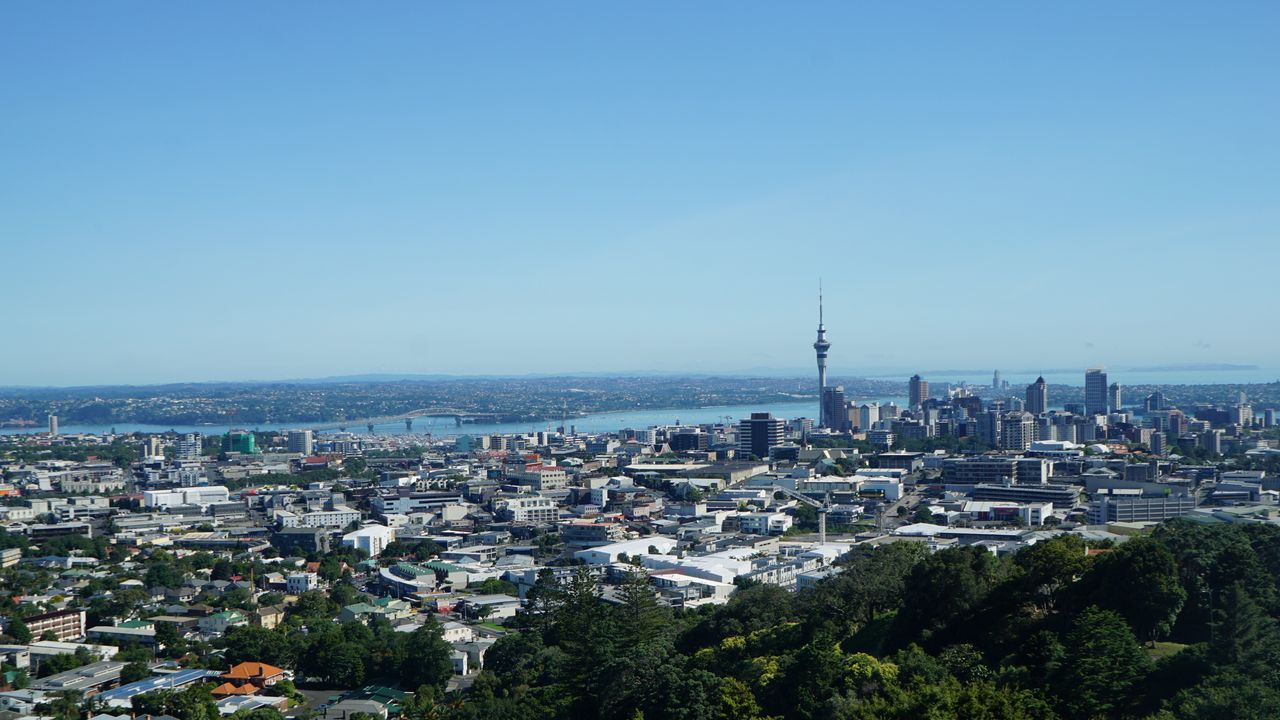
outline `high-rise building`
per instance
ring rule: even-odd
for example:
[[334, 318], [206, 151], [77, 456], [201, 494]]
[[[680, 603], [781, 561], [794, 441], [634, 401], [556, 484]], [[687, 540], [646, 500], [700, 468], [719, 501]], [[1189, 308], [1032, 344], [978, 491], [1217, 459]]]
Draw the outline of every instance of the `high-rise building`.
[[821, 414], [824, 426], [832, 430], [843, 431], [847, 429], [849, 424], [843, 386], [823, 388]]
[[1095, 369], [1086, 370], [1085, 381], [1085, 414], [1090, 415], [1106, 414], [1108, 410], [1108, 393], [1107, 374], [1103, 369]]
[[1006, 414], [1001, 418], [1000, 429], [999, 447], [1006, 450], [1021, 451], [1028, 450], [1037, 439], [1037, 433], [1038, 425], [1034, 417], [1030, 413], [1014, 411]]
[[1269, 428], [1276, 426], [1276, 409], [1269, 408], [1264, 411], [1264, 426]]
[[1025, 410], [1034, 415], [1040, 415], [1048, 412], [1048, 396], [1047, 383], [1041, 375], [1036, 381], [1026, 387], [1026, 395]]
[[300, 453], [307, 457], [313, 455], [313, 430], [305, 429], [303, 430], [293, 430], [288, 432], [288, 451], [292, 453]]
[[223, 451], [230, 453], [238, 453], [247, 455], [256, 453], [256, 438], [252, 432], [241, 430], [232, 430], [223, 437]]
[[858, 410], [858, 419], [855, 423], [859, 430], [865, 431], [871, 429], [880, 419], [880, 408], [878, 402], [871, 402], [873, 403], [861, 405]]
[[[813, 345], [816, 354], [818, 373], [819, 396], [821, 405], [819, 422], [821, 427], [829, 427], [832, 420], [826, 413], [826, 404], [822, 401], [826, 387], [827, 355], [831, 344], [826, 340], [823, 319], [823, 311], [821, 286], [819, 292], [819, 324], [817, 330], [817, 339]], [[768, 453], [760, 454], [759, 457], [766, 457]]]
[[918, 409], [929, 396], [929, 384], [927, 380], [922, 379], [920, 375], [916, 374], [911, 377], [909, 381], [909, 405], [911, 409]]
[[179, 438], [176, 444], [175, 452], [177, 460], [195, 460], [199, 459], [202, 453], [202, 438], [200, 434], [196, 433], [188, 433]]
[[1151, 433], [1150, 449], [1153, 454], [1159, 456], [1163, 456], [1166, 452], [1166, 441], [1164, 433], [1157, 431]]
[[1164, 396], [1161, 392], [1157, 391], [1147, 396], [1144, 405], [1147, 412], [1166, 410], [1167, 408]]
[[58, 420], [58, 416], [54, 414], [50, 414], [48, 417], [48, 431], [50, 435], [59, 435]]
[[993, 372], [993, 378], [991, 387], [997, 390], [1001, 388], [1002, 384], [1000, 371], [998, 369]]
[[758, 458], [769, 458], [769, 448], [781, 444], [784, 436], [785, 423], [782, 419], [773, 417], [771, 413], [764, 412], [760, 413], [752, 413], [750, 417], [740, 421], [738, 431], [738, 451], [745, 455], [752, 455]]
[[1118, 412], [1122, 404], [1122, 386], [1118, 383], [1113, 383], [1109, 386], [1108, 393], [1108, 404], [1110, 412]]
[[1221, 455], [1222, 451], [1223, 431], [1219, 429], [1212, 429], [1201, 434], [1199, 438], [1200, 446], [1210, 455]]
[[1000, 446], [1000, 439], [1001, 425], [998, 412], [994, 410], [988, 410], [976, 416], [976, 421], [977, 435], [980, 440], [987, 445], [994, 448]]

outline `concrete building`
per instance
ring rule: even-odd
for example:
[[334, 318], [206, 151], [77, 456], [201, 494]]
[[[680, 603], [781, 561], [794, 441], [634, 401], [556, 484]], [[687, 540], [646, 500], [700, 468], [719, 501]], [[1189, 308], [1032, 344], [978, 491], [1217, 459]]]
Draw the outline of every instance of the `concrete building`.
[[288, 433], [288, 451], [292, 453], [300, 453], [307, 458], [313, 454], [313, 434], [312, 430], [306, 429], [304, 430], [293, 430]]
[[286, 589], [289, 594], [296, 595], [318, 588], [320, 583], [319, 576], [315, 573], [293, 573], [286, 577]]
[[56, 641], [65, 642], [83, 638], [86, 633], [86, 613], [82, 610], [63, 610], [27, 617], [24, 621], [31, 633], [33, 639], [39, 639], [47, 632], [53, 633]]
[[552, 499], [538, 495], [528, 495], [495, 499], [493, 503], [494, 512], [503, 520], [513, 522], [542, 524], [556, 522], [559, 518], [559, 509], [557, 505]]
[[782, 443], [784, 435], [785, 423], [782, 419], [774, 418], [771, 413], [762, 413], [752, 413], [750, 417], [739, 422], [738, 437], [738, 450], [742, 455], [763, 458], [769, 457], [769, 448]]
[[1094, 524], [1104, 524], [1112, 522], [1159, 522], [1191, 513], [1196, 507], [1194, 499], [1188, 496], [1175, 495], [1148, 497], [1115, 496], [1105, 495], [1093, 499], [1089, 505], [1089, 523]]
[[1085, 415], [1104, 415], [1108, 413], [1108, 382], [1107, 375], [1104, 370], [1095, 368], [1086, 371], [1085, 380]]
[[378, 557], [388, 544], [395, 540], [396, 534], [394, 529], [379, 524], [370, 524], [343, 536], [342, 545], [366, 552], [371, 557]]
[[843, 431], [849, 428], [849, 420], [843, 386], [823, 388], [821, 413], [823, 419], [821, 425], [832, 430]]
[[909, 381], [909, 407], [914, 410], [920, 408], [923, 403], [929, 396], [929, 384], [927, 380], [922, 379], [920, 375], [916, 374], [911, 377]]
[[1026, 387], [1026, 398], [1024, 407], [1025, 411], [1037, 416], [1048, 412], [1048, 394], [1047, 383], [1041, 375], [1036, 381]]
[[1117, 412], [1120, 410], [1122, 401], [1122, 386], [1118, 383], [1112, 383], [1108, 389], [1108, 407], [1111, 412]]
[[1004, 415], [1001, 419], [1000, 447], [1005, 450], [1014, 451], [1027, 451], [1037, 439], [1038, 424], [1033, 414], [1025, 412], [1011, 412]]

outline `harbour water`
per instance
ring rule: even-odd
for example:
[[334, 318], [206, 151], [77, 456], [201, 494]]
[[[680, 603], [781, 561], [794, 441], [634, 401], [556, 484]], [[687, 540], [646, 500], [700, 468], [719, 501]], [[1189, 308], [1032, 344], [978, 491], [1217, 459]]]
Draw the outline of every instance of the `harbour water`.
[[[818, 417], [817, 401], [800, 401], [698, 408], [654, 409], [597, 413], [569, 419], [569, 424], [580, 432], [603, 432], [630, 428], [641, 429], [656, 425], [678, 424], [693, 425], [706, 423], [735, 422], [753, 412], [771, 412], [774, 416], [786, 419]], [[374, 425], [374, 433], [379, 435], [430, 434], [435, 437], [520, 433], [553, 429], [560, 424], [559, 419], [551, 419], [536, 423], [476, 424], [457, 425], [451, 417], [436, 418], [414, 418], [412, 429], [408, 430], [402, 420]], [[128, 423], [118, 423], [114, 425], [85, 425], [65, 424], [60, 427], [60, 434], [71, 434], [146, 433], [176, 432], [209, 435], [223, 434], [232, 429], [269, 430], [302, 429], [319, 425], [330, 427], [334, 423], [282, 423], [253, 426], [201, 425], [164, 426]], [[27, 434], [45, 432], [46, 428], [42, 426], [25, 428], [0, 428], [0, 434]], [[345, 425], [348, 432], [368, 434], [366, 422], [356, 420]], [[905, 398], [885, 398], [879, 400], [882, 404], [890, 402], [903, 406]]]

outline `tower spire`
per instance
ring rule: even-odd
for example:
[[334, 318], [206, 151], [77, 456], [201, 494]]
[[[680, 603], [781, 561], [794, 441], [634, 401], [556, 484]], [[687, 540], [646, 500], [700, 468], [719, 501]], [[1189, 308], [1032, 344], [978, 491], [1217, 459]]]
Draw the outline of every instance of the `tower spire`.
[[823, 298], [821, 277], [819, 283], [819, 324], [817, 330], [817, 339], [813, 345], [816, 355], [818, 372], [820, 412], [819, 423], [821, 427], [830, 427], [831, 418], [829, 418], [826, 406], [826, 376], [827, 354], [831, 344], [826, 340], [823, 319]]

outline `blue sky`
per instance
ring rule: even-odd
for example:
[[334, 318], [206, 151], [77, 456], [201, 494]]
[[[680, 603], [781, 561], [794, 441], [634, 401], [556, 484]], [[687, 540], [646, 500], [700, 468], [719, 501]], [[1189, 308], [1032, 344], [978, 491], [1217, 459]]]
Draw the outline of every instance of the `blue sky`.
[[1218, 362], [1280, 366], [1280, 334], [1273, 331], [1280, 234], [1280, 5], [1273, 2], [697, 3], [64, 3], [8, 3], [0, 7], [0, 283], [7, 299], [0, 385], [302, 377], [371, 372], [473, 373], [810, 368], [817, 276], [825, 283], [833, 371], [846, 374], [881, 368], [1016, 367]]

